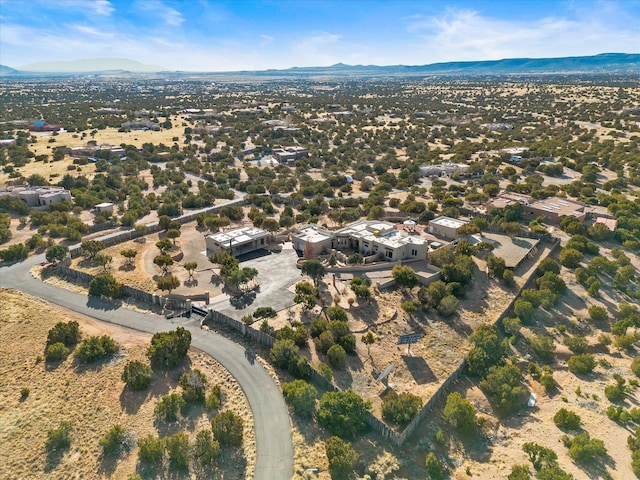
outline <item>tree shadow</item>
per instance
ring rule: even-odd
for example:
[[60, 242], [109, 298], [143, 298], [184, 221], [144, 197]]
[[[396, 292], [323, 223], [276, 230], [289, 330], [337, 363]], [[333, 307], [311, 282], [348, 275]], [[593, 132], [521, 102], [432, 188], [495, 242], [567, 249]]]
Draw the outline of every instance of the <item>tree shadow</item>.
[[71, 447], [65, 447], [65, 448], [53, 450], [51, 451], [47, 451], [45, 459], [44, 472], [48, 473], [57, 468], [62, 459], [64, 455], [69, 449]]
[[142, 405], [151, 397], [151, 393], [149, 389], [141, 391], [135, 391], [131, 390], [125, 386], [119, 396], [119, 401], [122, 408], [127, 414], [132, 415], [137, 413]]
[[437, 378], [426, 362], [423, 357], [412, 357], [414, 356], [400, 355], [403, 361], [417, 384], [424, 384], [437, 381]]
[[127, 272], [135, 270], [135, 265], [133, 264], [123, 264], [117, 269], [120, 271], [125, 271]]
[[122, 305], [120, 301], [109, 301], [104, 299], [100, 297], [89, 295], [86, 302], [87, 307], [92, 309], [108, 311], [115, 310], [119, 309]]
[[120, 460], [120, 454], [108, 455], [102, 453], [99, 458], [99, 464], [98, 471], [102, 474], [109, 478], [113, 475], [118, 465], [118, 461]]
[[237, 310], [242, 310], [246, 308], [253, 303], [256, 299], [257, 294], [255, 290], [235, 296], [231, 297], [229, 301], [232, 306]]
[[194, 278], [192, 278], [184, 281], [183, 284], [186, 287], [193, 287], [198, 286], [198, 280]]

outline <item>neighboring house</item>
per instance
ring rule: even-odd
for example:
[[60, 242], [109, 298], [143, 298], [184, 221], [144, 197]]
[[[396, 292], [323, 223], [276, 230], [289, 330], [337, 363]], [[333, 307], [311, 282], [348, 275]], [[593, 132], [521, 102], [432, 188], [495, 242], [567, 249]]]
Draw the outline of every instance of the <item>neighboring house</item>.
[[38, 120], [28, 127], [28, 130], [34, 132], [56, 132], [61, 130], [61, 126], [53, 124], [48, 124], [43, 120]]
[[113, 152], [122, 157], [125, 155], [125, 151], [121, 146], [103, 145], [95, 146], [97, 145], [87, 145], [85, 146], [69, 147], [65, 149], [65, 153], [70, 156], [74, 158], [94, 156], [96, 152], [106, 150]]
[[525, 205], [525, 212], [532, 217], [542, 217], [542, 221], [546, 223], [559, 224], [564, 217], [569, 216], [575, 216], [583, 223], [586, 219], [586, 204], [581, 202], [555, 197], [549, 198]]
[[61, 187], [43, 186], [16, 186], [0, 192], [0, 196], [10, 196], [23, 200], [31, 207], [44, 206], [65, 201], [71, 202], [72, 198], [71, 193], [67, 190]]
[[617, 227], [617, 223], [615, 218], [610, 218], [601, 216], [597, 216], [594, 223], [596, 224], [600, 223], [605, 225], [610, 231], [615, 232], [615, 231]]
[[421, 176], [426, 177], [447, 175], [450, 176], [456, 173], [463, 175], [467, 174], [469, 167], [468, 165], [464, 164], [447, 162], [435, 165], [420, 166], [419, 169]]
[[14, 145], [16, 144], [16, 140], [14, 139], [1, 139], [0, 142], [0, 146], [5, 146]]
[[505, 207], [510, 204], [517, 202], [522, 204], [526, 206], [536, 201], [532, 197], [524, 194], [520, 194], [515, 192], [503, 192], [491, 199], [485, 204], [486, 212], [493, 208], [497, 208], [501, 209]]
[[114, 203], [110, 202], [104, 202], [106, 203], [101, 203], [94, 206], [97, 215], [98, 214], [105, 212], [109, 213], [113, 213], [114, 207]]
[[487, 129], [491, 131], [506, 130], [511, 130], [514, 128], [513, 125], [505, 123], [484, 123], [479, 126]]
[[298, 159], [304, 158], [308, 157], [308, 150], [304, 148], [295, 146], [290, 146], [288, 147], [282, 147], [273, 149], [271, 155], [277, 160], [282, 163], [291, 163]]
[[156, 123], [149, 121], [145, 121], [141, 120], [139, 121], [131, 121], [122, 123], [121, 126], [123, 129], [132, 130], [160, 130], [160, 125]]
[[458, 229], [464, 225], [465, 225], [469, 222], [460, 219], [456, 219], [445, 216], [442, 216], [430, 221], [428, 225], [428, 233], [441, 238], [452, 240], [459, 238]]
[[235, 256], [246, 254], [265, 247], [268, 234], [266, 231], [252, 227], [242, 227], [205, 236], [206, 249], [214, 253], [221, 251], [226, 251]]
[[389, 261], [397, 261], [409, 259], [427, 259], [428, 243], [426, 239], [397, 230], [394, 224], [389, 222], [361, 220], [335, 232], [331, 232], [315, 225], [308, 225], [300, 228], [296, 233], [293, 240], [295, 250], [303, 251], [307, 242], [312, 243], [316, 254], [326, 253], [332, 250], [350, 250], [359, 252], [364, 256], [378, 256]]

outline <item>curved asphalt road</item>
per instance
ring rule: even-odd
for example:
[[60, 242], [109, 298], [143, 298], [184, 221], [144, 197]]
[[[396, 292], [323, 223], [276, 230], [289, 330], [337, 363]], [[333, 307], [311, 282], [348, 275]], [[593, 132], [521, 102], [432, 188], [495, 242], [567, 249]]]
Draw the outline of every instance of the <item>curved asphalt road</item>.
[[[192, 334], [192, 346], [210, 355], [222, 364], [238, 381], [247, 397], [254, 417], [255, 427], [257, 456], [255, 480], [278, 480], [291, 479], [293, 475], [293, 450], [289, 416], [281, 392], [273, 380], [258, 362], [249, 363], [245, 357], [243, 348], [228, 339], [209, 331], [201, 329], [196, 321], [179, 321], [180, 326], [187, 328]], [[93, 297], [89, 297], [55, 287], [33, 278], [30, 273], [30, 268], [34, 265], [45, 261], [44, 255], [38, 255], [16, 264], [0, 268], [0, 287], [17, 289], [79, 313], [107, 322], [150, 333], [170, 330], [178, 326], [161, 316], [141, 313], [123, 308], [116, 308], [111, 303]]]

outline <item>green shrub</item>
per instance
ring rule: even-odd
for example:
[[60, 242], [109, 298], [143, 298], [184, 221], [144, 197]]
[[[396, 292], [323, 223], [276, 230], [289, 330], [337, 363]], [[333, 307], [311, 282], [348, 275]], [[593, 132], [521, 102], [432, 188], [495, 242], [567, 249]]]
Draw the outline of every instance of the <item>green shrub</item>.
[[221, 397], [222, 391], [221, 386], [217, 384], [212, 389], [210, 394], [206, 397], [205, 402], [205, 407], [208, 410], [216, 410], [221, 404]]
[[597, 322], [605, 322], [608, 318], [608, 314], [607, 310], [603, 307], [596, 305], [592, 305], [588, 310], [591, 319]]
[[335, 436], [329, 438], [325, 444], [326, 453], [329, 463], [329, 469], [332, 479], [347, 479], [353, 471], [358, 459], [358, 453], [354, 450], [349, 442], [346, 442]]
[[476, 410], [474, 406], [457, 392], [453, 392], [448, 395], [442, 417], [458, 431], [464, 433], [472, 432], [476, 427], [477, 423]]
[[568, 453], [571, 458], [578, 463], [587, 463], [600, 461], [604, 460], [607, 455], [607, 451], [605, 447], [604, 442], [598, 439], [591, 439], [587, 432], [581, 433], [572, 438], [566, 435], [562, 437], [562, 441], [569, 449]]
[[527, 392], [520, 384], [522, 376], [518, 368], [510, 364], [502, 366], [494, 366], [489, 369], [489, 373], [481, 383], [482, 388], [486, 390], [499, 409], [506, 410], [511, 410], [519, 406], [519, 397]]
[[65, 449], [69, 447], [71, 443], [71, 434], [73, 430], [73, 427], [71, 423], [66, 421], [62, 421], [58, 428], [49, 430], [47, 433], [46, 450], [49, 452], [53, 452]]
[[402, 425], [411, 421], [416, 415], [422, 406], [423, 403], [420, 397], [407, 392], [403, 392], [398, 395], [395, 391], [391, 391], [383, 398], [382, 407], [382, 413], [383, 419], [389, 422]]
[[100, 439], [99, 444], [102, 448], [104, 455], [117, 455], [122, 451], [126, 450], [129, 446], [127, 443], [128, 437], [124, 428], [120, 425], [116, 424]]
[[557, 386], [555, 381], [553, 378], [552, 374], [547, 373], [543, 373], [540, 377], [539, 381], [547, 393], [551, 393], [555, 390]]
[[66, 359], [70, 352], [70, 351], [62, 342], [58, 342], [50, 345], [46, 348], [45, 354], [45, 358], [47, 362], [57, 362]]
[[558, 428], [572, 430], [576, 430], [580, 427], [581, 421], [580, 417], [575, 413], [571, 411], [564, 408], [557, 411], [553, 418], [554, 423]]
[[186, 403], [182, 396], [176, 392], [172, 394], [166, 395], [161, 398], [156, 405], [154, 409], [154, 414], [158, 419], [170, 422], [176, 421], [179, 413]]
[[81, 336], [78, 322], [74, 321], [68, 322], [60, 322], [48, 331], [47, 340], [47, 344], [50, 345], [57, 343], [63, 343], [65, 346], [70, 347], [76, 344], [80, 341]]
[[206, 377], [199, 369], [194, 369], [182, 374], [180, 378], [179, 383], [183, 390], [182, 395], [186, 403], [199, 403], [204, 402], [206, 393], [207, 381]]
[[208, 430], [202, 430], [197, 433], [192, 449], [194, 458], [198, 460], [203, 467], [210, 467], [220, 455], [221, 451], [219, 442], [213, 439], [212, 431]]
[[164, 440], [164, 444], [171, 466], [174, 468], [182, 470], [187, 470], [191, 456], [191, 451], [189, 439], [189, 434], [182, 432], [166, 437]]
[[287, 368], [291, 359], [297, 358], [299, 349], [291, 339], [283, 339], [275, 341], [270, 351], [270, 356], [275, 365], [281, 368]]
[[428, 452], [425, 462], [426, 469], [430, 479], [435, 480], [440, 480], [445, 478], [447, 474], [447, 470], [445, 468], [433, 452]]
[[118, 344], [110, 337], [106, 335], [102, 336], [92, 336], [84, 340], [77, 348], [74, 352], [74, 356], [82, 363], [92, 363], [104, 358], [109, 355], [116, 353], [119, 349]]
[[594, 356], [590, 354], [580, 354], [571, 356], [568, 361], [568, 367], [571, 372], [575, 374], [581, 374], [585, 375], [591, 373], [596, 366], [596, 362]]
[[303, 380], [294, 380], [293, 382], [285, 383], [282, 386], [283, 393], [286, 400], [292, 407], [295, 413], [300, 416], [308, 418], [312, 416], [315, 410], [317, 391], [312, 385]]
[[640, 377], [640, 356], [635, 358], [634, 359], [631, 364], [631, 370], [635, 376]]
[[552, 450], [546, 447], [540, 445], [534, 442], [528, 442], [523, 444], [522, 449], [524, 453], [526, 453], [535, 470], [540, 471], [543, 467], [553, 465], [557, 462], [557, 454]]
[[575, 335], [577, 336], [567, 337], [564, 341], [565, 345], [575, 354], [581, 354], [585, 353], [587, 349], [589, 344], [585, 337]]
[[530, 480], [531, 478], [528, 466], [526, 465], [513, 465], [509, 474], [506, 480]]
[[154, 435], [151, 434], [138, 440], [139, 453], [138, 453], [140, 461], [148, 464], [153, 463], [158, 463], [162, 460], [164, 449], [164, 445], [163, 440]]
[[229, 410], [221, 412], [211, 420], [213, 436], [221, 445], [230, 446], [242, 446], [243, 430], [244, 427], [242, 418]]
[[327, 380], [330, 382], [332, 381], [333, 373], [330, 367], [324, 363], [320, 363], [317, 367], [318, 372]]
[[151, 377], [152, 371], [150, 367], [142, 362], [137, 360], [130, 361], [125, 365], [121, 379], [125, 382], [127, 387], [134, 391], [138, 391], [147, 389], [151, 382]]
[[554, 357], [555, 350], [554, 343], [552, 338], [546, 335], [539, 334], [534, 337], [530, 339], [530, 344], [535, 353], [542, 359], [548, 362], [552, 361]]
[[367, 425], [365, 421], [366, 416], [371, 408], [371, 404], [364, 401], [361, 397], [351, 390], [344, 391], [333, 391], [324, 393], [320, 400], [317, 416], [319, 422], [325, 426], [331, 434], [346, 438], [351, 438], [361, 431], [365, 429]]
[[102, 296], [115, 299], [123, 296], [123, 285], [117, 281], [111, 274], [107, 273], [98, 275], [92, 279], [89, 285], [89, 294], [98, 297]]
[[147, 350], [147, 355], [152, 365], [173, 368], [186, 356], [191, 344], [191, 333], [182, 327], [177, 327], [176, 331], [160, 332], [153, 335], [150, 346]]
[[619, 384], [615, 384], [606, 386], [604, 392], [607, 399], [614, 403], [622, 402], [625, 398], [625, 394], [624, 387]]
[[340, 345], [335, 345], [331, 346], [327, 352], [329, 362], [334, 368], [338, 368], [340, 369], [344, 368], [346, 360], [346, 352], [344, 348]]

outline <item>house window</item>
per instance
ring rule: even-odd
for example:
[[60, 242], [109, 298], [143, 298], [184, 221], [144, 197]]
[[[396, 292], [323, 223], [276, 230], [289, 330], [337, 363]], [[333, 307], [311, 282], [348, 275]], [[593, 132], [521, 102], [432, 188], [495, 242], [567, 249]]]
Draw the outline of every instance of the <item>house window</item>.
[[393, 252], [391, 250], [387, 250], [386, 249], [385, 254], [387, 258], [392, 258], [393, 256]]
[[264, 244], [264, 238], [261, 239], [261, 244]]
[[418, 253], [416, 249], [412, 249], [411, 251], [411, 255], [413, 256], [417, 256]]

